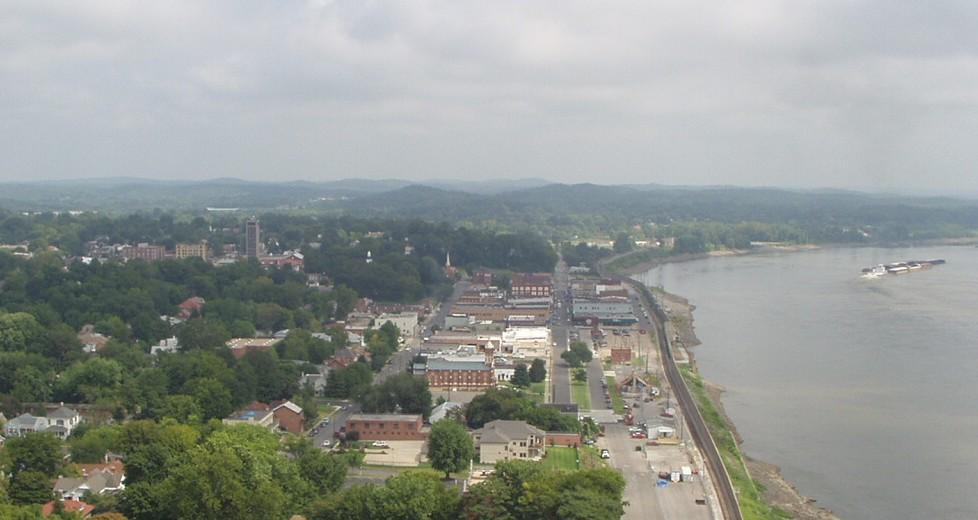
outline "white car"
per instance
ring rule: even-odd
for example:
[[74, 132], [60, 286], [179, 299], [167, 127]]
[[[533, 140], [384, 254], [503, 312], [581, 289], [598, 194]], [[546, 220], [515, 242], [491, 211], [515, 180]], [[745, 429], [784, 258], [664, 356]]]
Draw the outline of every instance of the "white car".
[[610, 459], [610, 453], [607, 449], [603, 449], [600, 454], [600, 457], [603, 459]]
[[375, 441], [371, 443], [371, 447], [376, 448], [390, 448], [389, 444], [383, 441]]
[[321, 444], [321, 447], [326, 448], [330, 447], [331, 445], [331, 441], [327, 439], [328, 440], [324, 440]]

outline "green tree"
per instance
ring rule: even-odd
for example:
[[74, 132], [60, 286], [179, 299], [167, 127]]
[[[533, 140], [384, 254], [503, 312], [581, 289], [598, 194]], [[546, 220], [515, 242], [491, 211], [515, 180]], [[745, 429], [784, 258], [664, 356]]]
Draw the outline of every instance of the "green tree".
[[40, 343], [44, 335], [44, 329], [33, 315], [23, 312], [9, 313], [0, 311], [0, 351], [27, 351], [33, 345]]
[[587, 372], [584, 368], [574, 369], [573, 380], [579, 382], [587, 382]]
[[[171, 418], [183, 423], [196, 423], [201, 421], [204, 417], [204, 412], [200, 404], [199, 399], [189, 395], [171, 395], [164, 398], [161, 407], [158, 412], [159, 416], [165, 418]], [[198, 391], [202, 397], [209, 390], [198, 387], [193, 389]], [[213, 407], [209, 412], [216, 413], [223, 411]], [[223, 393], [221, 393], [220, 399], [223, 399]]]
[[387, 378], [382, 384], [371, 387], [363, 394], [360, 400], [364, 411], [368, 413], [385, 413], [397, 411], [404, 413], [413, 413], [420, 414], [427, 419], [432, 405], [432, 397], [426, 380], [407, 373], [402, 373]]
[[54, 477], [61, 466], [62, 457], [61, 450], [61, 441], [53, 435], [44, 433], [29, 433], [19, 437], [13, 437], [6, 442], [5, 449], [10, 465], [10, 470], [13, 475], [22, 472], [39, 472], [50, 477]]
[[432, 426], [429, 438], [428, 456], [434, 469], [445, 472], [445, 479], [449, 478], [451, 472], [458, 472], [467, 469], [470, 463], [475, 456], [475, 451], [472, 437], [460, 423], [453, 421], [438, 421]]
[[52, 478], [40, 471], [22, 471], [13, 475], [9, 484], [8, 495], [11, 500], [16, 504], [42, 504], [52, 500], [53, 496], [52, 486], [53, 482]]
[[114, 426], [103, 426], [88, 429], [81, 436], [74, 434], [68, 441], [72, 461], [76, 463], [100, 463], [108, 451], [114, 449], [119, 441], [119, 428]]
[[224, 346], [227, 341], [231, 338], [229, 331], [221, 322], [213, 321], [203, 318], [194, 318], [183, 324], [181, 328], [177, 331], [177, 335], [181, 349], [186, 350], [200, 349], [201, 350], [213, 350]]
[[32, 366], [26, 366], [17, 370], [14, 376], [14, 383], [12, 393], [15, 398], [22, 402], [41, 402], [48, 401], [51, 396], [51, 388], [48, 377], [38, 369]]
[[514, 370], [514, 374], [511, 381], [514, 386], [526, 388], [530, 386], [531, 382], [531, 378], [529, 372], [525, 363], [517, 363]]
[[188, 382], [185, 386], [184, 391], [195, 399], [199, 406], [203, 420], [221, 419], [230, 415], [233, 410], [232, 397], [230, 391], [219, 381], [213, 378], [199, 378]]
[[317, 448], [306, 449], [298, 459], [299, 470], [302, 478], [313, 485], [317, 494], [326, 494], [335, 492], [340, 489], [345, 479], [348, 466], [345, 461], [326, 454]]
[[542, 382], [546, 379], [547, 372], [545, 362], [539, 358], [533, 360], [529, 369], [529, 375], [531, 382], [537, 383]]
[[628, 234], [623, 232], [618, 234], [615, 239], [613, 244], [613, 248], [614, 252], [619, 254], [628, 252], [634, 250], [634, 244], [631, 238]]

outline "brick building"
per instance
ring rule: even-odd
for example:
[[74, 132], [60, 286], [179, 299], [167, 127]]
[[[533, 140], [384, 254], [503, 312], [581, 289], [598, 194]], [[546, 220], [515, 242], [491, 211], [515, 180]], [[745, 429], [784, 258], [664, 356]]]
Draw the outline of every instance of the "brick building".
[[295, 434], [300, 434], [304, 431], [305, 419], [302, 408], [290, 401], [285, 401], [281, 403], [273, 406], [272, 411], [274, 417], [280, 429]]
[[161, 260], [165, 257], [166, 252], [164, 246], [156, 245], [151, 245], [147, 243], [140, 243], [134, 246], [125, 246], [122, 251], [122, 256], [127, 259], [132, 260], [143, 260], [149, 262]]
[[495, 378], [492, 366], [482, 360], [464, 361], [456, 361], [437, 358], [428, 360], [425, 371], [425, 375], [430, 388], [436, 388], [460, 390], [485, 390], [495, 386]]
[[552, 275], [548, 273], [513, 273], [511, 277], [511, 297], [516, 298], [552, 297], [553, 285]]
[[175, 247], [175, 257], [179, 259], [194, 257], [198, 257], [207, 260], [209, 256], [209, 249], [207, 241], [202, 241], [198, 243], [178, 243]]
[[414, 414], [354, 414], [349, 417], [346, 424], [346, 434], [356, 432], [360, 440], [385, 440], [389, 441], [406, 440], [424, 440], [427, 436], [427, 432], [422, 430], [423, 425], [422, 416]]

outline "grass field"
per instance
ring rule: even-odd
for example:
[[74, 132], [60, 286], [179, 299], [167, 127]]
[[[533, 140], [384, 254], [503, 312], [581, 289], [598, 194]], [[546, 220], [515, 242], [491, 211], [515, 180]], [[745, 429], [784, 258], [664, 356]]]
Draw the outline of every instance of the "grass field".
[[617, 382], [615, 376], [608, 376], [606, 379], [608, 385], [608, 389], [611, 396], [613, 409], [616, 414], [624, 414], [626, 410], [624, 401], [617, 386]]
[[578, 454], [577, 449], [569, 447], [551, 447], [547, 449], [546, 454], [541, 463], [546, 467], [553, 469], [571, 471], [575, 470], [579, 468], [578, 459]]
[[571, 385], [572, 399], [579, 407], [580, 411], [589, 411], [591, 408], [589, 387], [587, 382], [573, 382]]
[[527, 396], [536, 402], [541, 403], [545, 402], [546, 382], [540, 382], [538, 383], [531, 383], [530, 387], [526, 389]]
[[702, 377], [688, 365], [679, 367], [715, 442], [738, 495], [738, 499], [744, 520], [778, 520], [792, 517], [787, 512], [767, 504], [762, 498], [763, 488], [752, 480], [747, 470], [737, 443], [725, 420], [709, 398]]

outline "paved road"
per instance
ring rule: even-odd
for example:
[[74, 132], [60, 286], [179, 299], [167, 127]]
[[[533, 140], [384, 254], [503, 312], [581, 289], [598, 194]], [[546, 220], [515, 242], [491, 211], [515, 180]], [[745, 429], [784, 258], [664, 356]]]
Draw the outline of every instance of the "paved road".
[[553, 324], [551, 328], [553, 340], [555, 344], [552, 348], [551, 358], [552, 362], [551, 371], [551, 402], [562, 404], [572, 403], [570, 387], [569, 365], [559, 356], [568, 349], [568, 332], [571, 318], [568, 306], [571, 300], [567, 296], [569, 289], [569, 276], [566, 263], [560, 260], [555, 268], [554, 283], [555, 302], [559, 302], [559, 306], [555, 303], [555, 308], [552, 318]]
[[471, 284], [466, 280], [459, 280], [455, 285], [452, 293], [445, 301], [441, 303], [422, 329], [422, 337], [429, 337], [433, 334], [432, 327], [436, 326], [440, 329], [444, 327], [445, 319], [458, 299]]
[[595, 357], [587, 366], [589, 388], [591, 400], [591, 410], [598, 410], [611, 409], [612, 407], [609, 400], [606, 400], [605, 393], [605, 387], [601, 385], [604, 380], [604, 373], [601, 360]]
[[625, 500], [630, 504], [626, 507], [624, 519], [685, 520], [711, 520], [711, 512], [709, 508], [695, 503], [696, 498], [702, 496], [700, 484], [694, 483], [685, 483], [671, 484], [666, 488], [656, 488], [657, 474], [651, 469], [644, 452], [635, 450], [636, 446], [642, 445], [644, 441], [631, 439], [626, 426], [619, 424], [610, 424], [606, 426], [606, 437], [601, 440], [611, 452], [611, 464], [621, 471], [626, 481]]
[[640, 326], [657, 336], [665, 376], [681, 409], [685, 413], [690, 434], [705, 458], [705, 462], [716, 490], [718, 501], [724, 517], [728, 520], [739, 520], [743, 518], [733, 486], [713, 439], [673, 359], [670, 342], [664, 324], [669, 319], [656, 304], [650, 291], [639, 283], [628, 278], [616, 277], [628, 284], [639, 294], [643, 310], [647, 310], [652, 319], [646, 317], [642, 314], [638, 315]]
[[322, 446], [323, 441], [329, 440], [331, 445], [335, 442], [335, 433], [341, 427], [345, 425], [349, 416], [360, 411], [360, 406], [358, 403], [346, 401], [336, 401], [334, 405], [341, 406], [346, 406], [346, 410], [340, 409], [329, 418], [329, 424], [321, 427], [316, 435], [311, 437], [314, 446]]

